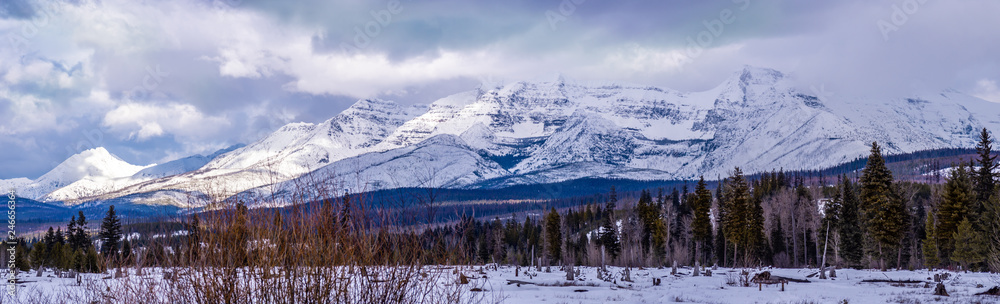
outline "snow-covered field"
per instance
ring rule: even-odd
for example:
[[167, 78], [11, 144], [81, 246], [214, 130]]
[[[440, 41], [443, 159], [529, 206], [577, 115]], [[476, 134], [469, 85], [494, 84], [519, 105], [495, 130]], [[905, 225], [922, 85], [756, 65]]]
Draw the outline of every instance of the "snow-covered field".
[[[505, 303], [652, 303], [675, 302], [706, 303], [1000, 303], [1000, 296], [975, 296], [1000, 283], [1000, 274], [949, 272], [950, 277], [944, 282], [950, 297], [932, 295], [934, 288], [933, 275], [944, 271], [889, 271], [841, 269], [837, 271], [838, 278], [823, 280], [807, 276], [816, 273], [816, 269], [764, 269], [777, 276], [796, 279], [807, 279], [808, 283], [787, 283], [782, 291], [780, 285], [764, 285], [761, 291], [755, 283], [752, 287], [732, 286], [726, 283], [741, 269], [718, 268], [711, 276], [692, 277], [690, 268], [679, 268], [677, 275], [671, 275], [671, 269], [631, 269], [632, 282], [621, 281], [623, 268], [609, 266], [608, 271], [614, 275], [610, 282], [598, 278], [598, 268], [580, 267], [580, 275], [573, 281], [567, 281], [565, 273], [553, 267], [551, 272], [537, 271], [521, 266], [519, 274], [514, 276], [518, 268], [507, 266], [496, 267], [459, 266], [460, 272], [469, 277], [469, 283], [462, 286], [465, 296], [474, 296], [484, 302], [501, 300]], [[73, 303], [72, 293], [83, 297], [87, 292], [75, 279], [56, 278], [52, 272], [45, 272], [41, 278], [32, 273], [21, 275], [22, 283], [18, 284], [18, 302], [4, 296], [2, 303]], [[442, 276], [441, 287], [453, 288], [458, 280], [454, 267], [435, 267], [446, 269], [450, 276]], [[922, 283], [864, 283], [865, 279], [918, 280]], [[90, 280], [109, 280], [110, 274], [82, 274], [83, 287]], [[144, 280], [161, 280], [163, 275], [156, 270], [146, 270]], [[661, 284], [654, 287], [653, 278], [661, 278]]]

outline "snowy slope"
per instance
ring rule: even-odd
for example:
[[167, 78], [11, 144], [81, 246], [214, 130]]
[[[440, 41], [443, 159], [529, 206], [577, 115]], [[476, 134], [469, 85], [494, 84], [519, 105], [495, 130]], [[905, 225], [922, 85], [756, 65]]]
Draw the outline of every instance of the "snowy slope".
[[142, 179], [144, 180], [169, 176], [180, 174], [196, 170], [202, 167], [211, 161], [223, 154], [245, 146], [242, 144], [237, 144], [217, 151], [208, 155], [195, 155], [186, 157], [161, 164], [155, 165], [142, 170], [133, 175], [132, 178], [137, 180]]
[[373, 152], [342, 160], [295, 179], [273, 185], [254, 189], [243, 195], [250, 197], [245, 201], [265, 201], [270, 204], [282, 205], [291, 202], [290, 194], [307, 195], [313, 199], [336, 195], [345, 191], [358, 192], [407, 187], [454, 188], [510, 174], [495, 162], [483, 158], [460, 138], [452, 135], [438, 135], [411, 146], [380, 152]]
[[[14, 178], [12, 179], [4, 179], [0, 180], [0, 191], [6, 195], [12, 189], [19, 191], [26, 186], [30, 185], [33, 181], [27, 178]], [[16, 195], [20, 195], [20, 193], [15, 193]]]
[[81, 179], [54, 190], [40, 198], [44, 201], [63, 201], [67, 204], [76, 204], [81, 202], [79, 200], [116, 191], [123, 188], [154, 179], [169, 176], [180, 174], [199, 169], [207, 163], [222, 154], [243, 146], [244, 145], [235, 145], [218, 151], [207, 156], [195, 155], [156, 165], [150, 165], [130, 175], [124, 176], [92, 176]]
[[169, 190], [173, 193], [188, 193], [195, 196], [207, 196], [213, 198], [223, 198], [246, 190], [295, 178], [339, 160], [375, 150], [374, 147], [399, 126], [411, 119], [427, 111], [425, 106], [402, 106], [390, 101], [374, 99], [364, 99], [359, 101], [341, 113], [320, 124], [302, 123], [292, 123], [257, 141], [221, 155], [195, 171], [142, 182], [102, 196], [102, 200], [142, 193]]
[[128, 177], [147, 167], [130, 164], [113, 155], [102, 147], [92, 149], [87, 150], [70, 157], [45, 174], [26, 185], [22, 185], [18, 190], [19, 196], [44, 201], [52, 201], [60, 199], [46, 196], [52, 192], [73, 185], [66, 191], [83, 195], [94, 193], [105, 192], [114, 187], [114, 179]]
[[390, 101], [367, 99], [359, 101], [338, 115], [320, 124], [299, 123], [287, 125], [263, 139], [221, 156], [205, 166], [206, 170], [225, 169], [265, 168], [285, 176], [297, 176], [319, 168], [334, 161], [368, 152], [370, 148], [379, 143], [398, 126], [423, 112], [425, 108], [420, 106], [404, 107]]

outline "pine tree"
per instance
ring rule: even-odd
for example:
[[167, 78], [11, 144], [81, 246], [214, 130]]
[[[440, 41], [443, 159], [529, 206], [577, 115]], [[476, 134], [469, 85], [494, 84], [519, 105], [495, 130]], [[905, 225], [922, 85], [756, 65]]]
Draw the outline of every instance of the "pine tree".
[[618, 200], [615, 186], [611, 186], [609, 195], [609, 199], [607, 203], [607, 207], [606, 208], [609, 212], [614, 210], [618, 207], [616, 205]]
[[893, 175], [886, 166], [879, 147], [877, 143], [873, 142], [869, 158], [860, 180], [861, 186], [861, 208], [864, 212], [863, 219], [870, 235], [872, 236], [882, 271], [887, 268], [886, 257], [894, 252], [901, 242], [905, 230], [904, 223], [905, 206], [900, 204], [901, 200], [896, 200], [892, 185], [893, 181]]
[[968, 217], [968, 207], [973, 199], [972, 192], [972, 184], [966, 167], [961, 163], [956, 167], [952, 169], [942, 192], [942, 199], [940, 205], [937, 210], [936, 223], [936, 230], [937, 244], [939, 248], [942, 260], [946, 262], [951, 261], [950, 254], [954, 251], [956, 243], [952, 237], [957, 232], [959, 223]]
[[611, 218], [606, 216], [603, 223], [598, 240], [612, 260], [615, 260], [621, 251], [621, 247], [618, 236], [616, 227], [612, 222]]
[[54, 243], [49, 246], [47, 261], [47, 266], [55, 268], [63, 268], [63, 264], [64, 264], [63, 260], [64, 256], [63, 249], [63, 245], [59, 243]]
[[986, 128], [983, 128], [980, 134], [980, 140], [976, 147], [977, 153], [979, 157], [977, 160], [979, 167], [975, 174], [975, 190], [977, 207], [973, 211], [977, 214], [981, 214], [985, 211], [983, 207], [994, 193], [996, 185], [994, 171], [997, 167], [996, 156], [992, 154], [992, 140], [989, 133]]
[[962, 265], [963, 269], [968, 270], [970, 264], [982, 262], [985, 258], [983, 249], [985, 244], [981, 237], [973, 231], [971, 223], [968, 219], [963, 219], [958, 226], [957, 231], [952, 235], [955, 242], [955, 248], [952, 254], [952, 259]]
[[121, 262], [123, 266], [131, 265], [132, 261], [132, 249], [131, 242], [125, 237], [122, 241], [121, 258]]
[[340, 228], [342, 232], [349, 232], [351, 227], [353, 223], [352, 214], [351, 198], [346, 190], [342, 199], [342, 208], [339, 220], [340, 224]]
[[545, 217], [545, 236], [548, 258], [553, 262], [558, 262], [562, 256], [562, 248], [561, 217], [554, 207]]
[[70, 221], [67, 225], [67, 229], [66, 234], [67, 238], [67, 242], [72, 250], [76, 251], [75, 250], [79, 248], [79, 244], [76, 238], [75, 231], [76, 233], [76, 216], [72, 216]]
[[83, 211], [79, 211], [74, 225], [74, 231], [67, 231], [70, 235], [72, 247], [73, 246], [78, 249], [86, 249], [92, 246], [92, 244], [90, 240], [90, 236], [86, 232], [86, 227], [87, 223], [86, 218]]
[[983, 218], [986, 224], [984, 225], [987, 232], [989, 248], [988, 246], [989, 253], [987, 256], [988, 265], [991, 271], [996, 272], [1000, 272], [1000, 197], [993, 195], [986, 206], [986, 214]]
[[940, 263], [937, 241], [937, 237], [935, 231], [935, 221], [932, 213], [928, 212], [926, 217], [925, 224], [926, 237], [923, 242], [923, 247], [924, 263], [926, 267], [931, 269], [937, 267]]
[[727, 210], [728, 215], [723, 227], [728, 241], [735, 247], [733, 254], [738, 263], [741, 252], [743, 256], [742, 263], [750, 263], [755, 259], [760, 244], [763, 239], [763, 212], [759, 200], [751, 197], [749, 187], [740, 168], [736, 167], [726, 188]]
[[[193, 214], [191, 220], [188, 226], [188, 234], [187, 238], [188, 242], [187, 247], [189, 256], [191, 261], [195, 261], [198, 257], [200, 252], [201, 246], [201, 231], [200, 220], [197, 214]], [[275, 229], [281, 229], [281, 227], [275, 227]]]
[[116, 258], [118, 251], [122, 234], [120, 221], [114, 210], [114, 205], [110, 205], [108, 210], [104, 219], [101, 224], [100, 237], [102, 242], [101, 249], [101, 254], [106, 257], [111, 258]]
[[701, 262], [707, 262], [707, 256], [710, 255], [712, 244], [712, 231], [710, 214], [712, 201], [712, 193], [707, 189], [707, 185], [702, 175], [696, 187], [693, 208], [694, 216], [692, 224], [692, 230], [693, 236], [696, 242], [696, 250], [698, 253], [696, 259]]

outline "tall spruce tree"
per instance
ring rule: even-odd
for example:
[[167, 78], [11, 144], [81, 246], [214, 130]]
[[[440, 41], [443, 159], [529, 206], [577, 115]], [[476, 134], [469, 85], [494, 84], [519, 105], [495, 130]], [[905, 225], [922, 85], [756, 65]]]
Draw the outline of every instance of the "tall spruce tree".
[[561, 220], [559, 213], [553, 207], [549, 213], [545, 217], [545, 236], [548, 258], [553, 262], [558, 262], [562, 256], [562, 243]]
[[986, 245], [980, 235], [974, 232], [971, 223], [968, 219], [964, 219], [959, 223], [957, 231], [954, 232], [953, 237], [955, 243], [955, 247], [952, 253], [952, 260], [960, 264], [964, 270], [968, 270], [971, 264], [982, 262], [985, 257], [984, 249]]
[[607, 254], [610, 255], [612, 260], [616, 259], [621, 250], [621, 245], [619, 241], [617, 230], [610, 217], [606, 216], [605, 215], [603, 224], [598, 239], [599, 243], [603, 246]]
[[935, 231], [941, 259], [945, 262], [954, 261], [949, 257], [955, 248], [955, 242], [953, 238], [958, 229], [958, 225], [969, 216], [969, 206], [974, 198], [972, 191], [972, 183], [966, 167], [962, 162], [958, 166], [953, 168], [950, 173], [942, 193], [941, 202], [937, 209], [936, 224]]
[[983, 218], [986, 222], [985, 226], [987, 233], [987, 239], [989, 244], [987, 258], [988, 265], [991, 271], [996, 272], [1000, 272], [1000, 197], [993, 195], [986, 206], [986, 214]]
[[992, 154], [992, 140], [987, 129], [983, 128], [980, 134], [980, 140], [976, 147], [977, 153], [979, 157], [977, 160], [979, 167], [976, 171], [974, 179], [975, 179], [976, 207], [974, 211], [977, 215], [981, 214], [985, 211], [984, 207], [996, 190], [995, 174], [993, 172], [997, 167], [996, 156]]
[[702, 175], [696, 187], [693, 208], [694, 216], [692, 224], [692, 231], [696, 244], [696, 251], [699, 253], [696, 259], [702, 262], [707, 262], [711, 253], [712, 243], [712, 231], [710, 213], [711, 212], [712, 196], [711, 191], [707, 189], [707, 185]]
[[726, 237], [734, 249], [733, 256], [736, 263], [749, 264], [758, 258], [757, 253], [760, 248], [758, 247], [763, 239], [763, 212], [759, 200], [752, 197], [748, 183], [744, 177], [741, 169], [736, 167], [726, 187], [727, 191], [725, 195], [728, 215], [724, 227]]
[[75, 235], [76, 227], [76, 216], [72, 216], [70, 221], [67, 225], [67, 230], [66, 234], [67, 238], [67, 242], [70, 248], [74, 251], [79, 248], [79, 244], [77, 243]]
[[606, 208], [609, 212], [613, 212], [617, 207], [617, 200], [618, 202], [617, 192], [615, 186], [611, 186], [609, 194], [609, 199], [607, 203], [607, 208]]
[[926, 236], [923, 242], [923, 246], [924, 264], [926, 268], [932, 269], [940, 265], [939, 255], [937, 241], [937, 236], [935, 232], [935, 221], [934, 216], [930, 210], [927, 214], [925, 221], [925, 226]]
[[879, 145], [873, 141], [870, 156], [860, 178], [861, 188], [860, 194], [861, 208], [864, 213], [863, 218], [869, 234], [873, 239], [875, 247], [873, 251], [877, 253], [881, 270], [887, 270], [886, 257], [895, 252], [896, 248], [900, 245], [905, 231], [905, 207], [893, 192], [893, 177], [891, 172], [886, 166]]
[[108, 258], [116, 258], [119, 247], [122, 234], [121, 223], [114, 209], [114, 205], [110, 205], [105, 217], [102, 222], [99, 236], [102, 242], [101, 249], [101, 254]]
[[76, 218], [76, 222], [74, 226], [74, 231], [68, 231], [71, 240], [70, 243], [77, 248], [86, 251], [92, 244], [89, 236], [86, 231], [87, 221], [83, 211], [78, 211], [78, 215]]

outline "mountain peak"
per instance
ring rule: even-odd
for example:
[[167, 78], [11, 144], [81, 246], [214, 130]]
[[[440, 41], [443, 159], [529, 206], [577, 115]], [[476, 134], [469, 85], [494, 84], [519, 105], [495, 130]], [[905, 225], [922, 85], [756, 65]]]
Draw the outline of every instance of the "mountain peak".
[[786, 77], [783, 73], [777, 70], [769, 68], [757, 67], [748, 65], [744, 65], [742, 69], [736, 72], [733, 77], [734, 79], [738, 79], [740, 83], [747, 84], [762, 84], [764, 85], [776, 83]]
[[145, 167], [131, 164], [112, 154], [103, 147], [98, 147], [83, 151], [70, 157], [39, 178], [36, 182], [43, 181], [49, 181], [70, 182], [90, 176], [119, 177], [124, 176], [129, 176]]

